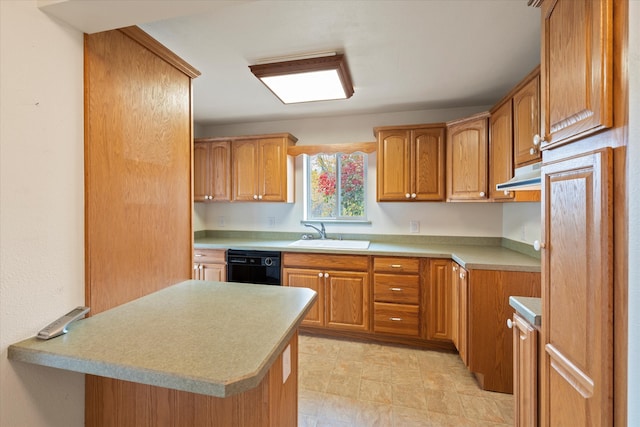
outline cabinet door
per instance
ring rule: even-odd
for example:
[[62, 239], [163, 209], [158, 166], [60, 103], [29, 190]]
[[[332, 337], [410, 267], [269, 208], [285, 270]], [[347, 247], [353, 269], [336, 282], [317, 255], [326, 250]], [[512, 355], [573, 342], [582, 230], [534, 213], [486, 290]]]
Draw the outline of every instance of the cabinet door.
[[452, 340], [452, 292], [450, 267], [451, 261], [447, 260], [432, 259], [429, 262], [428, 304], [427, 311], [427, 339], [436, 340]]
[[513, 146], [515, 165], [517, 167], [536, 162], [541, 159], [541, 153], [538, 146], [533, 143], [535, 135], [540, 135], [540, 129], [539, 76], [536, 76], [517, 92], [513, 97]]
[[444, 201], [446, 196], [445, 191], [445, 183], [446, 179], [445, 168], [445, 128], [430, 128], [428, 129], [418, 129], [411, 132], [411, 137], [412, 141], [411, 148], [411, 197], [416, 200], [431, 201]]
[[208, 198], [211, 192], [209, 186], [210, 182], [209, 147], [209, 143], [194, 143], [193, 149], [194, 165], [194, 175], [193, 179], [194, 193], [194, 202], [204, 202], [209, 200]]
[[612, 22], [613, 0], [545, 0], [542, 5], [542, 29], [541, 86], [543, 134], [546, 142], [543, 146], [562, 144], [587, 135], [604, 128], [612, 126], [613, 27]]
[[608, 148], [543, 166], [542, 171], [542, 218], [544, 242], [542, 257], [543, 284], [542, 289], [542, 344], [544, 348], [541, 364], [541, 426], [574, 425], [613, 425], [612, 401], [613, 385], [613, 270], [613, 245], [612, 228], [613, 179], [612, 150]]
[[287, 174], [286, 153], [286, 146], [281, 138], [266, 138], [257, 141], [258, 158], [257, 161], [257, 194], [258, 200], [267, 201], [285, 201], [286, 197]]
[[496, 190], [496, 185], [506, 181], [513, 177], [513, 137], [512, 114], [512, 102], [508, 101], [491, 113], [490, 121], [490, 148], [489, 173], [490, 177], [489, 192], [489, 197], [493, 200], [508, 200], [513, 199], [515, 193], [510, 191], [505, 192]]
[[231, 201], [231, 147], [229, 141], [209, 142], [209, 158], [210, 194], [212, 201]]
[[369, 297], [370, 291], [368, 283], [368, 273], [331, 271], [326, 271], [325, 276], [326, 298], [326, 326], [330, 328], [349, 330], [367, 331], [370, 329], [369, 306], [370, 299]]
[[410, 182], [410, 174], [411, 170], [410, 161], [410, 131], [406, 130], [390, 130], [386, 131], [381, 131], [378, 135], [377, 170], [377, 201], [401, 201], [410, 199], [411, 195]]
[[309, 326], [324, 326], [325, 297], [324, 290], [324, 274], [320, 271], [316, 270], [283, 268], [283, 285], [287, 286], [308, 288], [317, 292], [317, 298], [310, 310], [301, 324]]
[[515, 425], [517, 427], [534, 427], [538, 425], [537, 417], [538, 411], [538, 346], [537, 342], [538, 334], [535, 328], [518, 315], [514, 313], [512, 326], [513, 328], [513, 362]]
[[452, 324], [451, 328], [452, 332], [452, 341], [457, 350], [459, 347], [460, 311], [460, 297], [459, 274], [459, 265], [453, 261], [451, 263], [450, 279], [452, 295], [452, 311], [451, 316], [452, 320]]
[[459, 321], [458, 348], [459, 354], [465, 366], [469, 366], [468, 347], [468, 310], [469, 312], [468, 295], [469, 290], [468, 281], [468, 271], [459, 266], [458, 278], [459, 300]]
[[257, 174], [258, 156], [258, 150], [255, 141], [251, 140], [239, 140], [232, 143], [232, 167], [233, 177], [232, 181], [233, 189], [233, 200], [238, 201], [252, 201], [257, 200], [258, 195], [257, 186], [258, 178]]
[[200, 280], [215, 281], [222, 282], [226, 282], [227, 271], [226, 270], [226, 265], [222, 264], [201, 264], [202, 269], [201, 270], [199, 278]]
[[488, 125], [486, 117], [450, 125], [447, 132], [447, 199], [451, 201], [464, 200], [486, 200], [488, 196], [487, 191], [488, 183], [487, 179], [488, 133]]

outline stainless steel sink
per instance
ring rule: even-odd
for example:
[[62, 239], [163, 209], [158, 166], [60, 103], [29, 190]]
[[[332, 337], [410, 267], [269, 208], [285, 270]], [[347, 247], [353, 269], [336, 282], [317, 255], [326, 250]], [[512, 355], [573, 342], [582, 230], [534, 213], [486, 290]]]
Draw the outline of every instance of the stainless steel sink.
[[370, 241], [360, 240], [345, 240], [323, 239], [310, 239], [306, 240], [298, 240], [289, 244], [288, 246], [306, 248], [316, 248], [339, 249], [368, 249]]

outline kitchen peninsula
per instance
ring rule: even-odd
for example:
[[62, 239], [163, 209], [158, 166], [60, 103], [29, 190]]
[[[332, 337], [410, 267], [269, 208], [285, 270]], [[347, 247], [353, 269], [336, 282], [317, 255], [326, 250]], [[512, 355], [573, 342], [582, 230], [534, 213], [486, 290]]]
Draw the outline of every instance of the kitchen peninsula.
[[[297, 418], [297, 328], [317, 297], [310, 289], [198, 281], [182, 282], [72, 324], [67, 334], [47, 341], [30, 338], [9, 347], [9, 359], [147, 385], [158, 390], [166, 390], [162, 395], [168, 400], [185, 402], [176, 413], [167, 414], [166, 402], [149, 400], [150, 407], [134, 402], [120, 402], [116, 396], [110, 396], [113, 412], [109, 414], [108, 407], [100, 409], [113, 425], [135, 422], [161, 415], [183, 423], [193, 419], [195, 425], [218, 426], [244, 425], [267, 426], [295, 425]], [[94, 408], [87, 406], [88, 419]]]

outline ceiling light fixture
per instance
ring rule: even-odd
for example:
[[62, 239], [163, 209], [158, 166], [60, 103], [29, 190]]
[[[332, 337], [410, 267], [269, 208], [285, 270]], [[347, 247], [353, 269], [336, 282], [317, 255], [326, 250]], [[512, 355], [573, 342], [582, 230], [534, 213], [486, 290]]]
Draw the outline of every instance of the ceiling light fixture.
[[249, 66], [252, 73], [260, 80], [285, 104], [328, 100], [347, 99], [353, 95], [354, 89], [344, 54], [331, 53], [330, 55], [311, 57], [306, 57], [302, 59], [286, 60], [278, 62], [265, 63]]

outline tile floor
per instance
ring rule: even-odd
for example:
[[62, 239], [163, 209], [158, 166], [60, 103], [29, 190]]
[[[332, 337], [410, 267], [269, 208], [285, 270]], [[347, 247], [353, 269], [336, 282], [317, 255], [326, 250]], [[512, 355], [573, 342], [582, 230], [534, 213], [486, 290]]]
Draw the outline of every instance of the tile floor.
[[396, 346], [358, 342], [305, 335], [300, 335], [299, 346], [299, 427], [306, 427], [366, 427], [373, 426], [390, 427], [433, 426], [513, 426], [513, 395], [482, 391], [457, 354]]

